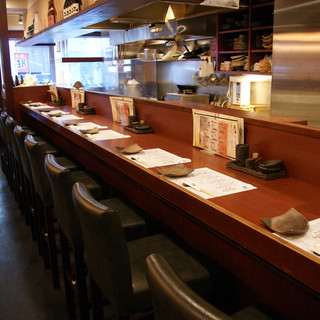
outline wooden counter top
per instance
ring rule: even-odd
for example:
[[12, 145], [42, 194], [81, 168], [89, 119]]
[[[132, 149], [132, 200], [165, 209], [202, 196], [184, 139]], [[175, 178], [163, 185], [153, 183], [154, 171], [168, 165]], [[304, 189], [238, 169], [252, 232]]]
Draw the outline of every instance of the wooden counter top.
[[[312, 308], [320, 305], [320, 258], [296, 247], [277, 237], [265, 227], [260, 218], [280, 215], [293, 207], [303, 214], [309, 221], [320, 217], [319, 194], [319, 186], [305, 182], [289, 176], [271, 181], [265, 181], [225, 167], [227, 160], [218, 156], [205, 155], [189, 143], [175, 139], [159, 133], [140, 135], [125, 131], [122, 126], [101, 115], [84, 116], [84, 122], [92, 121], [121, 133], [130, 134], [132, 138], [95, 142], [71, 130], [48, 117], [21, 105], [21, 115], [23, 120], [31, 125], [77, 159], [90, 170], [98, 174], [115, 188], [119, 190], [154, 218], [167, 226], [195, 248], [225, 268], [260, 295], [266, 304], [293, 319], [309, 312], [309, 319], [313, 318]], [[147, 169], [118, 153], [116, 146], [128, 146], [133, 143], [137, 143], [145, 149], [157, 147], [192, 160], [187, 166], [194, 168], [207, 167], [253, 185], [258, 189], [206, 200], [160, 176], [154, 169]], [[305, 307], [283, 305], [281, 295], [288, 294], [289, 289], [296, 299], [304, 299]], [[266, 288], [265, 280], [269, 281]], [[68, 107], [61, 108], [70, 111]]]

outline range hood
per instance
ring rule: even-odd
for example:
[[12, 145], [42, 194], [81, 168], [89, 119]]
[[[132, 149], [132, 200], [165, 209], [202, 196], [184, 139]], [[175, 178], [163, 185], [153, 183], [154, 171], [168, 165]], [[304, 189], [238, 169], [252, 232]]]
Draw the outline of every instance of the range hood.
[[148, 47], [152, 45], [159, 44], [159, 41], [168, 40], [180, 41], [197, 40], [212, 38], [216, 35], [216, 13], [228, 9], [239, 9], [239, 0], [137, 0], [133, 0], [129, 3], [135, 8], [130, 10], [124, 7], [120, 14], [114, 16], [104, 21], [89, 26], [86, 28], [103, 29], [109, 30], [110, 45], [118, 45], [123, 58], [132, 58], [144, 47]]
[[[109, 30], [110, 44], [114, 45], [131, 44], [138, 44], [138, 42], [146, 46], [159, 43], [159, 40], [170, 40], [185, 41], [206, 39], [214, 37], [216, 34], [216, 14], [210, 14], [205, 16], [178, 20], [169, 21], [161, 25], [151, 24], [147, 26], [143, 26], [127, 30]], [[154, 30], [155, 25], [159, 29]]]
[[227, 9], [239, 9], [239, 0], [156, 0], [152, 1], [148, 0], [132, 0], [131, 4], [134, 6], [134, 9], [128, 10], [124, 7], [121, 13], [106, 20], [89, 26], [86, 28], [101, 29], [126, 29], [126, 30], [150, 24], [159, 24], [174, 20], [179, 20], [188, 18], [197, 17], [221, 11]]

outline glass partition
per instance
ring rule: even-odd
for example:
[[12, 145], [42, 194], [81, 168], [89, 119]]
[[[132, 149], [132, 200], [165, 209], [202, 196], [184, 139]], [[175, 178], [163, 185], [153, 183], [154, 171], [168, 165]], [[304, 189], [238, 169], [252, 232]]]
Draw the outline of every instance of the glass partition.
[[153, 98], [157, 98], [156, 71], [156, 60], [144, 61], [137, 59], [118, 59], [118, 53], [117, 46], [110, 45], [108, 33], [103, 34], [99, 37], [85, 37], [70, 39], [57, 45], [55, 51], [55, 60], [57, 85], [72, 87], [76, 81], [80, 81], [84, 85], [85, 89], [102, 91], [114, 94], [118, 94], [132, 96], [139, 96]]
[[9, 43], [11, 70], [12, 77], [14, 80], [17, 75], [20, 83], [22, 78], [25, 83], [27, 79], [32, 81], [31, 85], [42, 84], [46, 84], [50, 81], [55, 82], [55, 72], [54, 67], [51, 63], [51, 59], [53, 55], [53, 47], [41, 47], [37, 46], [29, 47], [18, 47], [14, 45], [21, 39], [10, 39]]

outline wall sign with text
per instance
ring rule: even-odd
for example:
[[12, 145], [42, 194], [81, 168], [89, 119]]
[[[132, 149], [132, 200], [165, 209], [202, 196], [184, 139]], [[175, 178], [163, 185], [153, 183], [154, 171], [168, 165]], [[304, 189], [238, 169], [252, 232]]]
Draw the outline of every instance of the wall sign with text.
[[28, 53], [14, 53], [15, 66], [16, 66], [18, 74], [20, 72], [29, 72], [29, 66], [28, 57]]

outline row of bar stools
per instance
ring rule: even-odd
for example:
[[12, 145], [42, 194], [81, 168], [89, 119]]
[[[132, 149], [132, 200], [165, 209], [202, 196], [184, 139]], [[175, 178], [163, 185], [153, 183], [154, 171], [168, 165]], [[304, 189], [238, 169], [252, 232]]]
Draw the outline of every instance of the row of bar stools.
[[[45, 155], [50, 153], [54, 154], [58, 154], [58, 151], [51, 145], [47, 143], [42, 143], [35, 140], [33, 136], [28, 134], [25, 138], [24, 142], [26, 150], [30, 163], [33, 181], [36, 197], [36, 209], [40, 234], [40, 241], [44, 258], [45, 268], [50, 266], [51, 270], [54, 289], [60, 287], [60, 280], [57, 253], [56, 236], [55, 219], [53, 211], [53, 203], [52, 192], [48, 178], [44, 170], [44, 161]], [[58, 161], [64, 166], [70, 169], [74, 170], [78, 169], [76, 165], [66, 157], [57, 157]]]
[[[89, 319], [89, 307], [86, 282], [86, 270], [84, 260], [84, 251], [82, 233], [79, 218], [75, 210], [72, 198], [72, 187], [76, 182], [80, 182], [84, 184], [96, 199], [99, 199], [102, 204], [111, 206], [119, 212], [121, 219], [121, 225], [130, 240], [142, 237], [147, 234], [147, 229], [145, 221], [134, 211], [131, 208], [118, 198], [112, 198], [101, 200], [101, 193], [97, 186], [96, 182], [84, 171], [72, 171], [58, 164], [54, 155], [48, 154], [45, 158], [45, 168], [52, 188], [54, 203], [54, 210], [57, 217], [60, 233], [60, 237], [66, 296], [69, 315], [70, 319], [75, 317], [75, 313], [74, 288], [76, 288], [80, 310], [81, 319]], [[70, 260], [69, 244], [72, 247], [75, 264], [75, 272], [72, 271]], [[75, 273], [76, 286], [70, 281], [72, 273]]]
[[[75, 164], [63, 157], [58, 157], [58, 151], [41, 137], [34, 135], [32, 131], [17, 124], [12, 117], [3, 112], [4, 127], [1, 120], [1, 140], [10, 153], [2, 156], [8, 160], [8, 177], [13, 176], [13, 169], [15, 176], [20, 177], [20, 181], [15, 178], [11, 183], [12, 187], [17, 184], [12, 182], [19, 181], [19, 188], [22, 192], [24, 200], [19, 207], [31, 216], [30, 223], [34, 240], [38, 240], [39, 252], [43, 256], [45, 267], [51, 267], [53, 284], [56, 289], [59, 285], [59, 272], [55, 234], [55, 223], [60, 229], [60, 241], [64, 273], [65, 287], [68, 294], [67, 301], [70, 318], [75, 317], [74, 289], [77, 293], [80, 309], [81, 319], [88, 319], [88, 311], [89, 305], [86, 292], [85, 273], [85, 265], [83, 261], [83, 248], [73, 236], [77, 233], [77, 226], [70, 224], [66, 230], [63, 218], [58, 219], [58, 225], [55, 220], [57, 212], [71, 212], [75, 215], [71, 193], [72, 185], [78, 181], [84, 183], [94, 195], [96, 199], [102, 199], [102, 192], [100, 186], [84, 172], [79, 170]], [[137, 238], [146, 234], [146, 225], [144, 220], [133, 212], [123, 201], [115, 198], [100, 201], [105, 204], [110, 203], [121, 212], [122, 222], [128, 239]], [[63, 180], [61, 188], [55, 188], [56, 192], [51, 189], [51, 185], [44, 169], [44, 159], [47, 154], [55, 158], [52, 163], [64, 170], [58, 178]], [[76, 263], [76, 268], [75, 272], [68, 267], [71, 266], [69, 253], [71, 243]], [[67, 196], [65, 201], [53, 200], [52, 195], [57, 195], [62, 199]], [[53, 209], [55, 203], [59, 203], [56, 210]], [[76, 281], [72, 281], [74, 273]], [[16, 174], [19, 170], [22, 175]]]

